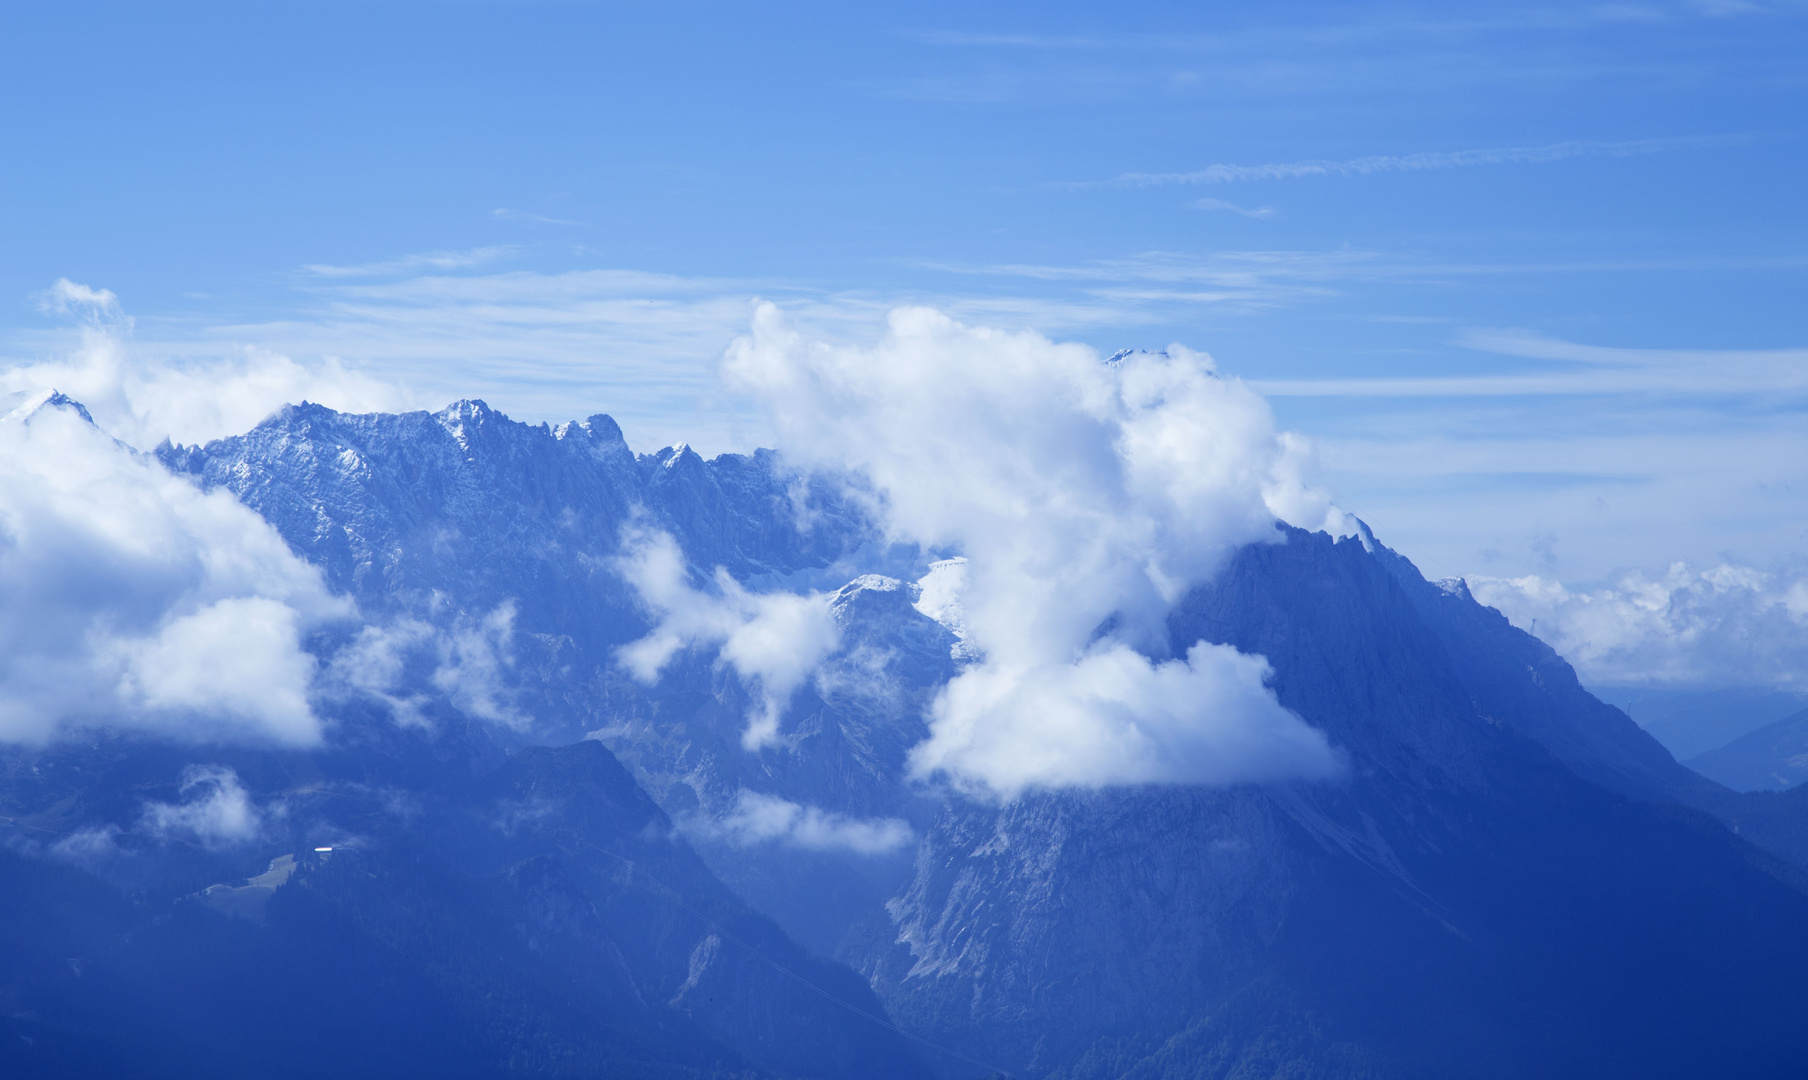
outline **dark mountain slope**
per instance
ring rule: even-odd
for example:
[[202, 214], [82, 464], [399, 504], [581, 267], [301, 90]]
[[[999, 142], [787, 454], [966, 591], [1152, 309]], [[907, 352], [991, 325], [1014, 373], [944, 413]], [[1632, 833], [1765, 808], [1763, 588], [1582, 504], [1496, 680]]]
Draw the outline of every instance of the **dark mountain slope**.
[[[521, 751], [482, 784], [486, 809], [470, 827], [447, 839], [444, 850], [468, 844], [456, 857], [480, 874], [506, 875], [547, 932], [581, 938], [615, 926], [603, 952], [633, 973], [640, 994], [674, 1008], [697, 1026], [767, 1068], [789, 1075], [903, 1080], [923, 1074], [911, 1048], [887, 1026], [866, 1018], [884, 1015], [869, 987], [850, 971], [800, 950], [769, 920], [748, 910], [673, 832], [671, 823], [608, 750], [593, 740], [558, 749], [532, 748]], [[583, 971], [602, 967], [601, 954], [586, 960], [568, 952], [562, 960]]]
[[1500, 719], [1547, 747], [1580, 776], [1626, 796], [1697, 804], [1725, 792], [1719, 786], [1676, 762], [1669, 752], [1622, 711], [1595, 698], [1580, 684], [1573, 669], [1544, 642], [1512, 626], [1503, 614], [1474, 600], [1463, 581], [1429, 583], [1412, 563], [1376, 541], [1364, 525], [1362, 541], [1375, 558], [1392, 573], [1419, 614], [1442, 645], [1452, 670], [1483, 715]]
[[1800, 872], [1808, 874], [1808, 783], [1783, 791], [1762, 791], [1742, 793], [1722, 801], [1715, 811], [1742, 837], [1787, 861]]
[[935, 826], [919, 855], [915, 880], [892, 904], [896, 945], [874, 940], [864, 965], [899, 1020], [1032, 1075], [1235, 1076], [1257, 1068], [1330, 1076], [1347, 1067], [1385, 1076], [1792, 1076], [1808, 1067], [1808, 1036], [1794, 1020], [1808, 1005], [1808, 898], [1768, 872], [1772, 861], [1696, 812], [1632, 803], [1578, 778], [1540, 744], [1479, 713], [1432, 631], [1394, 577], [1358, 543], [1290, 531], [1284, 544], [1250, 546], [1173, 616], [1176, 647], [1204, 637], [1269, 657], [1280, 701], [1329, 734], [1351, 765], [1342, 783], [1221, 791], [1159, 789], [1031, 796], [1000, 808], [969, 806]]
[[[485, 774], [458, 757], [429, 781], [420, 762], [393, 769], [370, 751], [236, 753], [249, 796], [267, 817], [250, 843], [214, 847], [146, 834], [134, 815], [146, 798], [177, 794], [169, 773], [185, 755], [164, 745], [117, 743], [61, 750], [7, 785], [16, 848], [58, 823], [115, 821], [112, 842], [62, 852], [134, 887], [130, 897], [52, 859], [8, 853], [0, 896], [0, 991], [12, 1004], [11, 1075], [200, 1076], [229, 1075], [706, 1077], [761, 1074], [844, 1078], [924, 1076], [906, 1042], [882, 1024], [871, 992], [848, 970], [811, 957], [739, 902], [674, 835], [669, 821], [601, 744], [526, 749]], [[208, 874], [246, 866], [271, 873], [198, 893]], [[335, 850], [313, 852], [326, 836]]]
[[1808, 712], [1792, 716], [1742, 737], [1724, 748], [1682, 764], [1622, 711], [1597, 699], [1581, 686], [1572, 668], [1540, 640], [1511, 626], [1502, 614], [1473, 600], [1462, 581], [1428, 583], [1409, 561], [1376, 542], [1364, 528], [1364, 546], [1392, 573], [1443, 647], [1450, 663], [1478, 710], [1541, 743], [1580, 776], [1633, 799], [1677, 803], [1702, 809], [1728, 823], [1745, 839], [1786, 860], [1799, 871], [1808, 872], [1808, 799], [1772, 797], [1793, 774], [1808, 779]]

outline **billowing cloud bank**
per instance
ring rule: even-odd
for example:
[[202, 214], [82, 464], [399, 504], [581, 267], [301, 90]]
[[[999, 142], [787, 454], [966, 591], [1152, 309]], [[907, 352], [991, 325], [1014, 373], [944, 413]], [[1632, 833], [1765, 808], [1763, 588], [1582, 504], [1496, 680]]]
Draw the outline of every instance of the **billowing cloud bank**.
[[1467, 580], [1477, 600], [1501, 610], [1515, 624], [1546, 641], [1576, 667], [1583, 681], [1594, 685], [1639, 684], [1709, 687], [1750, 686], [1808, 689], [1808, 569], [1772, 572], [1725, 564], [1701, 571], [1678, 562], [1661, 572], [1630, 571], [1619, 576], [1610, 587], [1574, 592], [1558, 582], [1534, 576], [1509, 579], [1474, 577]]
[[309, 366], [272, 350], [231, 346], [201, 360], [155, 361], [133, 339], [133, 324], [114, 293], [62, 279], [37, 296], [42, 310], [69, 318], [79, 327], [80, 344], [63, 356], [8, 365], [0, 373], [0, 392], [34, 392], [53, 386], [84, 404], [104, 430], [140, 448], [150, 448], [165, 438], [192, 443], [244, 432], [286, 403], [309, 400], [352, 411], [392, 410], [417, 404], [400, 388], [356, 371], [329, 357]]
[[970, 328], [925, 308], [895, 311], [884, 339], [871, 348], [838, 347], [804, 338], [769, 304], [725, 357], [725, 377], [768, 403], [783, 452], [797, 465], [862, 473], [880, 495], [877, 510], [892, 538], [966, 556], [958, 602], [966, 646], [979, 658], [945, 688], [934, 705], [931, 736], [913, 755], [918, 776], [942, 775], [970, 791], [1010, 796], [1028, 787], [1175, 782], [1227, 783], [1330, 775], [1336, 760], [1319, 733], [1279, 706], [1265, 684], [1267, 664], [1222, 646], [1198, 642], [1182, 657], [1167, 657], [1166, 614], [1191, 587], [1209, 578], [1234, 547], [1271, 538], [1277, 516], [1316, 528], [1341, 515], [1300, 479], [1304, 444], [1276, 430], [1267, 403], [1239, 382], [1216, 377], [1209, 358], [1179, 347], [1104, 361], [1091, 349], [1030, 334]]
[[94, 725], [155, 731], [187, 739], [232, 739], [307, 745], [319, 739], [320, 725], [307, 700], [316, 663], [302, 648], [301, 635], [313, 624], [351, 614], [350, 604], [329, 594], [318, 572], [294, 556], [269, 525], [226, 493], [207, 494], [111, 439], [68, 405], [58, 406], [40, 395], [15, 403], [0, 421], [0, 741], [42, 741], [70, 728]]

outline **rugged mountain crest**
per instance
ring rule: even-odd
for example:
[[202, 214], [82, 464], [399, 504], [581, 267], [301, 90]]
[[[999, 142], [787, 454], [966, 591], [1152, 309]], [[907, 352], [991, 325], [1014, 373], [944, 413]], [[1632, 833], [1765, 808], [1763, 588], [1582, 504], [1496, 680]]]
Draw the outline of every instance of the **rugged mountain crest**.
[[1395, 576], [1423, 620], [1440, 641], [1451, 668], [1481, 713], [1511, 726], [1546, 746], [1580, 776], [1634, 799], [1663, 799], [1699, 804], [1725, 793], [1719, 786], [1676, 762], [1669, 752], [1622, 711], [1595, 698], [1582, 687], [1573, 669], [1542, 641], [1512, 626], [1501, 612], [1476, 602], [1463, 581], [1429, 583], [1409, 561], [1377, 542], [1364, 525], [1361, 540], [1374, 557]]
[[[122, 830], [110, 880], [165, 895], [248, 878], [286, 850], [302, 858], [265, 907], [270, 926], [333, 928], [372, 948], [317, 971], [271, 945], [245, 947], [268, 967], [409, 987], [414, 1014], [372, 1013], [475, 1061], [513, 1046], [504, 1069], [698, 1075], [744, 1067], [839, 1077], [914, 1068], [890, 1029], [856, 1018], [879, 1009], [848, 971], [809, 958], [781, 933], [850, 964], [903, 1027], [943, 1049], [931, 1064], [952, 1080], [1003, 1068], [1023, 1077], [1448, 1076], [1794, 1076], [1807, 1066], [1808, 899], [1801, 874], [1742, 839], [1808, 864], [1799, 795], [1739, 796], [1688, 773], [1624, 717], [1585, 693], [1564, 661], [1454, 584], [1433, 584], [1367, 533], [1345, 540], [1290, 529], [1241, 551], [1170, 614], [1172, 651], [1205, 639], [1267, 658], [1279, 702], [1325, 733], [1348, 767], [1330, 783], [1031, 792], [1005, 805], [970, 800], [909, 776], [909, 751], [926, 736], [926, 707], [968, 656], [951, 630], [917, 608], [925, 553], [880, 551], [855, 499], [830, 478], [796, 476], [769, 452], [704, 460], [684, 446], [635, 457], [607, 416], [556, 428], [518, 424], [473, 401], [434, 414], [352, 416], [296, 405], [235, 440], [158, 451], [169, 466], [254, 506], [376, 624], [454, 634], [506, 611], [500, 675], [511, 716], [491, 724], [414, 671], [422, 727], [399, 726], [384, 703], [352, 696], [337, 702], [332, 745], [316, 753], [221, 751], [255, 800], [284, 800], [283, 835], [254, 851], [156, 849]], [[840, 643], [786, 705], [776, 742], [750, 752], [739, 741], [753, 696], [712, 645], [683, 648], [650, 687], [627, 677], [615, 653], [649, 626], [617, 560], [630, 522], [671, 532], [701, 587], [719, 565], [753, 588], [821, 589]], [[62, 836], [131, 817], [147, 798], [174, 799], [183, 750], [121, 743], [12, 754], [7, 814]], [[160, 949], [193, 957], [197, 941], [257, 942], [266, 930], [189, 902]], [[731, 949], [752, 942], [859, 1011], [826, 1010]], [[51, 926], [48, 898], [93, 882], [21, 871], [28, 920]], [[48, 968], [20, 989], [104, 1029]], [[116, 938], [142, 917], [105, 890], [81, 901]], [[308, 862], [322, 822], [360, 843]]]
[[594, 564], [617, 553], [621, 531], [637, 512], [672, 533], [693, 563], [745, 576], [825, 565], [865, 539], [863, 521], [828, 485], [789, 474], [774, 454], [724, 455], [707, 463], [687, 448], [634, 457], [613, 420], [603, 415], [557, 428], [519, 424], [478, 401], [460, 401], [437, 413], [347, 415], [316, 405], [286, 406], [245, 435], [190, 447], [166, 445], [157, 452], [166, 465], [209, 488], [225, 487], [272, 522], [296, 550], [328, 571], [330, 581], [376, 612], [440, 591], [474, 607], [490, 607], [512, 597], [525, 606], [558, 602], [562, 591], [581, 585], [581, 599], [626, 607], [619, 583]]

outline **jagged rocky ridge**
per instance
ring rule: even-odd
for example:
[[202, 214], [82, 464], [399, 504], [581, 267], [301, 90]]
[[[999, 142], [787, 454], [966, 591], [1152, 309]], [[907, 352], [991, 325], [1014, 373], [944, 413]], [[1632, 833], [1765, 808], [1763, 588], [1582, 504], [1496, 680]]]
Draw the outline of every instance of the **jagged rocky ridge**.
[[[706, 573], [719, 565], [740, 579], [818, 574], [867, 544], [870, 525], [834, 482], [788, 472], [770, 451], [705, 460], [682, 446], [635, 457], [607, 415], [555, 428], [514, 423], [479, 402], [465, 401], [436, 414], [348, 416], [314, 405], [287, 406], [248, 434], [198, 447], [162, 446], [159, 458], [207, 487], [225, 487], [271, 522], [295, 550], [324, 569], [332, 586], [354, 597], [370, 621], [409, 615], [445, 625], [505, 608], [514, 611], [512, 652], [503, 675], [513, 708], [532, 719], [535, 739], [570, 741], [592, 731], [636, 726], [672, 729], [671, 714], [681, 714], [687, 732], [684, 764], [654, 787], [665, 806], [682, 811], [723, 785], [758, 784], [766, 773], [803, 762], [820, 771], [828, 755], [804, 753], [745, 761], [738, 738], [747, 701], [737, 687], [702, 656], [650, 694], [622, 672], [615, 650], [647, 632], [648, 619], [616, 568], [626, 527], [641, 523], [670, 532], [691, 564]], [[887, 751], [862, 740], [839, 748], [844, 768], [871, 773]], [[678, 779], [702, 770], [713, 782], [686, 784]]]
[[[1289, 530], [1244, 551], [1173, 613], [1175, 643], [1207, 638], [1268, 657], [1282, 702], [1325, 731], [1351, 764], [1341, 782], [1218, 789], [1159, 788], [1034, 794], [998, 807], [910, 785], [903, 755], [923, 735], [922, 704], [953, 669], [952, 635], [911, 605], [912, 555], [877, 550], [864, 517], [831, 480], [795, 477], [771, 454], [703, 460], [684, 450], [634, 457], [606, 416], [556, 429], [516, 424], [470, 401], [438, 414], [350, 417], [309, 405], [285, 409], [244, 437], [158, 451], [169, 467], [238, 494], [374, 619], [414, 617], [448, 629], [508, 605], [515, 613], [507, 701], [532, 727], [474, 722], [449, 698], [430, 703], [438, 737], [398, 729], [372, 704], [337, 717], [335, 752], [362, 762], [333, 783], [420, 799], [420, 821], [471, 813], [422, 794], [447, 783], [493, 811], [510, 775], [549, 759], [533, 742], [607, 744], [669, 818], [685, 824], [711, 868], [797, 937], [855, 967], [900, 1025], [949, 1052], [923, 1051], [942, 1074], [1069, 1077], [1798, 1075], [1808, 1060], [1800, 972], [1808, 958], [1808, 904], [1798, 872], [1687, 804], [1707, 808], [1792, 858], [1789, 802], [1751, 803], [1688, 772], [1619, 712], [1590, 698], [1558, 656], [1452, 585], [1433, 584], [1370, 536], [1341, 539]], [[612, 566], [624, 526], [638, 517], [670, 530], [699, 574], [721, 565], [741, 579], [834, 586], [843, 648], [789, 706], [780, 743], [752, 754], [739, 746], [747, 694], [706, 649], [684, 656], [650, 689], [622, 675], [613, 653], [648, 622]], [[496, 838], [467, 830], [433, 856], [439, 868], [365, 902], [459, 894], [452, 882], [482, 882], [567, 935], [636, 933], [652, 915], [609, 898], [607, 865], [555, 825], [541, 840], [485, 857]], [[908, 819], [920, 840], [897, 858], [739, 845], [710, 830], [747, 790], [851, 815]], [[849, 1034], [809, 1045], [810, 1060], [767, 1058], [745, 1020], [765, 984], [694, 928], [672, 947], [729, 978], [755, 980], [720, 1019], [681, 1014], [725, 1056], [825, 1076], [883, 1035], [789, 998], [785, 1011]], [[45, 829], [105, 818], [102, 802], [136, 805], [119, 779], [74, 782], [94, 804], [42, 794], [26, 816]], [[602, 952], [577, 950], [600, 1014], [638, 1023]], [[246, 752], [233, 760], [256, 792], [296, 792], [305, 769]], [[367, 794], [359, 834], [408, 836], [393, 804]], [[582, 803], [593, 784], [628, 795], [617, 779], [564, 771], [557, 805]], [[326, 867], [311, 867], [276, 896], [308, 897]], [[205, 852], [188, 869], [196, 887], [226, 875]], [[512, 974], [524, 1001], [548, 970], [528, 965]], [[615, 1068], [562, 1048], [574, 1074]], [[698, 875], [698, 894], [732, 904]], [[233, 868], [246, 878], [271, 851]], [[680, 1067], [725, 1068], [723, 1056]]]

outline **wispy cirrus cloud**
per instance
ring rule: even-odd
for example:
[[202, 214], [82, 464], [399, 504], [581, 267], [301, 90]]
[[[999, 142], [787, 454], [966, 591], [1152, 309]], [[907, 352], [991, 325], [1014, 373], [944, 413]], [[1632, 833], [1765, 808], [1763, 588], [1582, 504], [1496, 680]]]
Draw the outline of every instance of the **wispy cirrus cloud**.
[[310, 274], [325, 278], [349, 278], [384, 277], [427, 271], [443, 271], [468, 269], [490, 263], [514, 253], [515, 249], [507, 246], [489, 246], [457, 251], [413, 254], [366, 264], [348, 265], [308, 264], [302, 268]]
[[557, 218], [504, 207], [491, 210], [491, 216], [501, 220], [551, 225], [589, 228], [590, 223], [569, 219]]
[[[1027, 264], [926, 267], [954, 276], [948, 289], [899, 291], [831, 290], [783, 280], [684, 276], [622, 268], [562, 271], [487, 270], [471, 255], [474, 270], [441, 269], [412, 256], [320, 275], [299, 285], [300, 302], [274, 319], [231, 321], [158, 319], [147, 333], [111, 341], [109, 348], [162, 379], [210, 379], [222, 372], [222, 354], [283, 378], [231, 381], [245, 399], [168, 431], [183, 442], [241, 430], [283, 401], [302, 396], [341, 408], [437, 407], [458, 397], [481, 396], [520, 419], [558, 421], [601, 411], [616, 416], [637, 448], [686, 441], [706, 452], [757, 445], [764, 430], [725, 396], [715, 373], [724, 348], [744, 327], [756, 301], [775, 300], [814, 334], [829, 340], [864, 341], [898, 303], [932, 303], [965, 320], [1065, 334], [1152, 324], [1179, 310], [1212, 307], [1232, 312], [1276, 307], [1322, 295], [1375, 259], [1367, 253], [1347, 252], [1244, 252], [1201, 257], [1158, 252], [1082, 265]], [[387, 388], [366, 387], [364, 373], [382, 371]], [[140, 424], [147, 446], [163, 435]], [[33, 349], [55, 348], [48, 338]]]
[[1100, 319], [1093, 325], [1134, 320], [1152, 305], [1219, 305], [1244, 308], [1265, 308], [1325, 295], [1340, 282], [1390, 273], [1388, 258], [1377, 252], [1346, 249], [1329, 251], [1230, 251], [1199, 254], [1155, 251], [1079, 264], [1014, 263], [981, 265], [937, 264], [932, 268], [955, 274], [1069, 284], [1111, 311], [1113, 319]]
[[[243, 430], [280, 403], [304, 398], [352, 411], [441, 406], [457, 397], [481, 396], [518, 419], [559, 421], [608, 411], [640, 450], [685, 440], [705, 453], [772, 444], [763, 416], [720, 384], [719, 361], [761, 297], [777, 300], [817, 341], [869, 342], [887, 309], [899, 303], [933, 303], [967, 322], [1085, 339], [1104, 351], [1154, 338], [1228, 347], [1205, 317], [1245, 337], [1265, 311], [1337, 319], [1342, 302], [1405, 284], [1413, 289], [1505, 275], [1622, 273], [1803, 265], [1799, 257], [1773, 254], [1736, 260], [1457, 262], [1404, 251], [1345, 249], [1216, 252], [1155, 251], [1097, 260], [917, 265], [943, 275], [936, 291], [832, 290], [795, 282], [604, 269], [547, 272], [491, 269], [402, 271], [387, 277], [304, 277], [292, 306], [261, 322], [126, 316], [104, 288], [54, 287], [38, 299], [79, 325], [12, 344], [37, 357], [68, 351], [66, 361], [34, 360], [0, 370], [0, 390], [56, 385], [85, 401], [103, 426], [144, 447], [168, 433], [185, 442]], [[1748, 560], [1800, 546], [1799, 526], [1775, 493], [1800, 489], [1808, 349], [1642, 349], [1590, 343], [1524, 329], [1437, 329], [1463, 325], [1460, 317], [1374, 316], [1366, 304], [1359, 317], [1423, 322], [1418, 352], [1345, 349], [1335, 359], [1279, 357], [1264, 379], [1232, 336], [1228, 362], [1285, 411], [1304, 410], [1342, 494], [1436, 573], [1537, 574], [1585, 584], [1618, 565], [1661, 565], [1681, 557], [1709, 566], [1722, 546]], [[1712, 546], [1684, 519], [1716, 521]]]
[[1269, 396], [1376, 397], [1458, 397], [1596, 395], [1802, 394], [1808, 392], [1808, 348], [1757, 350], [1699, 350], [1608, 347], [1569, 342], [1521, 330], [1476, 329], [1459, 334], [1452, 344], [1492, 354], [1557, 364], [1532, 371], [1478, 375], [1257, 380], [1256, 387]]
[[1213, 198], [1200, 198], [1189, 205], [1196, 209], [1228, 211], [1247, 218], [1262, 219], [1272, 217], [1275, 213], [1274, 209], [1266, 206], [1251, 208], [1244, 207], [1225, 200]]
[[1580, 157], [1632, 157], [1677, 150], [1736, 146], [1751, 142], [1754, 136], [1743, 134], [1616, 141], [1566, 141], [1535, 146], [1499, 147], [1389, 155], [1370, 155], [1339, 160], [1311, 159], [1253, 165], [1212, 164], [1196, 170], [1171, 172], [1127, 172], [1105, 180], [1056, 182], [1044, 186], [1066, 190], [1214, 184], [1329, 176], [1357, 176], [1381, 173], [1438, 170], [1494, 165], [1545, 163]]
[[[62, 386], [86, 401], [112, 430], [139, 445], [210, 438], [246, 428], [282, 402], [304, 397], [346, 409], [436, 407], [461, 396], [480, 396], [521, 419], [558, 421], [600, 411], [614, 414], [641, 448], [685, 440], [709, 452], [758, 444], [763, 428], [725, 395], [715, 375], [719, 358], [760, 299], [772, 299], [825, 340], [864, 341], [895, 304], [930, 304], [972, 323], [1100, 338], [1102, 348], [1153, 326], [1176, 327], [1204, 313], [1237, 318], [1322, 305], [1381, 286], [1438, 284], [1489, 275], [1694, 270], [1669, 260], [1602, 263], [1455, 263], [1406, 252], [1341, 248], [1328, 250], [1154, 251], [1082, 262], [916, 263], [946, 278], [938, 290], [832, 290], [784, 280], [685, 276], [619, 268], [562, 271], [492, 270], [483, 265], [496, 248], [446, 255], [462, 267], [444, 270], [415, 255], [314, 275], [298, 283], [298, 302], [272, 319], [235, 321], [161, 317], [136, 327], [106, 290], [52, 289], [38, 298], [52, 310], [78, 317], [79, 349], [60, 331], [15, 341], [28, 352], [89, 357], [78, 364], [29, 361], [0, 372], [0, 384]], [[1533, 364], [1489, 364], [1479, 373], [1263, 380], [1264, 391], [1286, 397], [1425, 397], [1709, 390], [1800, 385], [1802, 351], [1616, 352], [1515, 331], [1476, 330], [1442, 343]], [[1802, 265], [1800, 257], [1758, 259], [1765, 267]]]
[[[898, 36], [933, 50], [934, 66], [891, 84], [892, 94], [908, 98], [953, 101], [1101, 100], [1150, 94], [1210, 95], [1214, 100], [1317, 100], [1335, 110], [1352, 94], [1397, 97], [1402, 91], [1469, 92], [1482, 89], [1548, 92], [1554, 87], [1590, 85], [1664, 77], [1700, 78], [1699, 54], [1673, 46], [1703, 23], [1726, 24], [1732, 16], [1787, 17], [1798, 12], [1729, 0], [1692, 3], [1514, 5], [1416, 10], [1394, 6], [1329, 9], [1321, 19], [1302, 11], [1287, 20], [1251, 21], [1241, 12], [1187, 19], [1185, 26], [1144, 22], [1142, 28], [1115, 32], [1052, 32], [1032, 22], [980, 31], [954, 28], [900, 30]], [[1788, 71], [1793, 55], [1779, 49], [1774, 56], [1746, 57], [1742, 78], [1771, 79]], [[962, 67], [966, 57], [984, 57], [984, 63]]]
[[1619, 4], [1583, 5], [1517, 5], [1485, 13], [1452, 12], [1446, 17], [1403, 17], [1397, 12], [1384, 12], [1380, 17], [1321, 23], [1247, 25], [1210, 32], [1042, 33], [1019, 31], [976, 32], [951, 29], [898, 30], [899, 37], [925, 45], [953, 48], [1069, 52], [1235, 53], [1261, 48], [1332, 49], [1364, 45], [1399, 47], [1405, 43], [1459, 39], [1519, 31], [1581, 31], [1606, 25], [1649, 24], [1767, 13], [1765, 6], [1740, 0], [1699, 0], [1681, 5]]

